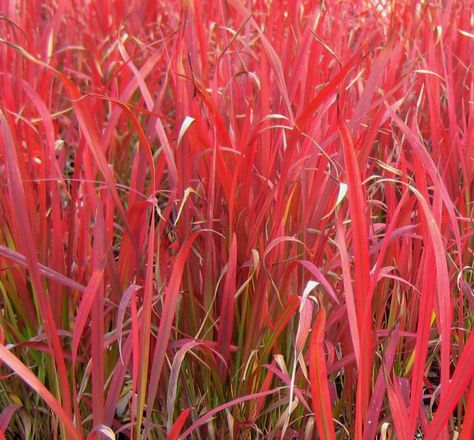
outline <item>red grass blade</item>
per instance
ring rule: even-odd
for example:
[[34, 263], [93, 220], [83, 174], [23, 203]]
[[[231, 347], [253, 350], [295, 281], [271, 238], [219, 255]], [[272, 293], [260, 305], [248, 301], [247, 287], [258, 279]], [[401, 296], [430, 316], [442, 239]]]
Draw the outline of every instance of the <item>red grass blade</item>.
[[[92, 401], [93, 421], [95, 426], [103, 425], [104, 415], [104, 395], [105, 391], [104, 386], [104, 287], [103, 278], [100, 277], [94, 297], [91, 313], [91, 329], [92, 333], [91, 348], [92, 374]], [[105, 266], [106, 261], [104, 219], [101, 202], [99, 199], [98, 207], [95, 218], [93, 254], [92, 253], [94, 271], [101, 272]]]
[[142, 310], [140, 326], [140, 344], [139, 348], [140, 369], [138, 378], [137, 397], [137, 416], [136, 429], [137, 437], [140, 437], [144, 409], [146, 396], [146, 389], [148, 380], [150, 343], [151, 335], [149, 330], [151, 327], [152, 305], [153, 285], [153, 265], [155, 249], [155, 209], [153, 206], [148, 234], [147, 263]]
[[354, 262], [355, 272], [354, 276], [355, 294], [355, 304], [359, 327], [360, 353], [361, 353], [358, 374], [356, 409], [356, 439], [362, 438], [363, 422], [366, 418], [370, 394], [370, 379], [372, 367], [371, 344], [372, 331], [371, 326], [372, 319], [369, 315], [371, 304], [367, 302], [367, 295], [370, 290], [370, 268], [368, 238], [368, 230], [366, 216], [366, 205], [359, 166], [349, 130], [345, 122], [341, 118], [338, 125], [338, 130], [342, 145], [347, 178], [349, 208], [352, 224], [352, 236], [354, 252]]
[[7, 121], [2, 111], [0, 109], [0, 119], [5, 150], [7, 167], [11, 189], [11, 196], [15, 203], [14, 208], [18, 231], [22, 231], [19, 235], [20, 244], [21, 248], [24, 252], [31, 278], [31, 282], [39, 303], [39, 307], [46, 330], [49, 336], [48, 341], [51, 351], [54, 355], [54, 361], [58, 370], [59, 379], [63, 396], [63, 404], [67, 415], [72, 418], [71, 396], [62, 346], [54, 322], [51, 306], [45, 294], [41, 281], [38, 266], [37, 250], [31, 227], [26, 198], [22, 182], [22, 178], [18, 164], [18, 160], [11, 131]]
[[469, 440], [474, 437], [474, 391], [473, 380], [469, 387], [469, 392], [467, 398], [465, 413], [465, 416], [460, 436], [460, 440]]
[[313, 411], [318, 432], [321, 439], [332, 440], [336, 439], [328, 385], [328, 378], [326, 362], [325, 360], [326, 356], [324, 349], [324, 336], [326, 321], [326, 310], [322, 307], [316, 318], [313, 328], [310, 345], [310, 363], [309, 361], [310, 372], [311, 390], [313, 399], [312, 401]]
[[243, 397], [237, 398], [223, 404], [209, 411], [193, 423], [179, 438], [184, 439], [194, 432], [197, 428], [201, 426], [219, 412], [231, 407], [250, 400], [253, 400], [273, 394], [280, 390], [276, 388], [263, 392], [259, 392], [250, 394]]
[[177, 440], [189, 415], [191, 411], [191, 408], [186, 408], [179, 416], [173, 425], [167, 437], [167, 440]]
[[83, 296], [77, 314], [73, 334], [73, 344], [72, 350], [73, 366], [76, 365], [79, 344], [86, 325], [88, 316], [95, 302], [98, 290], [104, 274], [105, 264], [101, 267], [96, 268], [90, 279]]
[[356, 66], [359, 60], [360, 54], [354, 55], [338, 73], [313, 99], [298, 118], [296, 122], [296, 126], [303, 130], [308, 120], [312, 117], [316, 109], [330, 96], [334, 95], [338, 88], [343, 82], [348, 73]]
[[457, 363], [456, 368], [448, 386], [444, 397], [442, 397], [438, 408], [426, 434], [426, 440], [434, 440], [438, 439], [450, 416], [456, 405], [463, 395], [468, 385], [474, 379], [474, 362], [471, 361], [474, 359], [474, 333], [470, 332], [469, 336], [463, 351]]
[[388, 378], [387, 381], [387, 385], [388, 395], [391, 413], [397, 436], [400, 440], [411, 440], [406, 430], [406, 421], [408, 418], [408, 410], [406, 406], [399, 386], [397, 377], [393, 377], [393, 385]]
[[359, 368], [361, 367], [360, 333], [353, 289], [352, 285], [348, 254], [345, 239], [341, 216], [336, 212], [336, 234], [339, 252], [340, 252], [341, 264], [343, 278], [344, 294], [346, 302], [346, 309], [348, 317], [350, 333], [356, 361]]
[[156, 396], [164, 362], [166, 352], [168, 345], [179, 296], [179, 290], [184, 269], [187, 258], [193, 244], [199, 233], [194, 233], [184, 244], [176, 258], [170, 280], [164, 294], [164, 301], [162, 314], [156, 339], [156, 344], [152, 362], [153, 368], [150, 376], [147, 397], [147, 408], [152, 408]]
[[83, 438], [79, 431], [75, 427], [73, 422], [56, 398], [52, 395], [30, 370], [27, 366], [26, 366], [4, 346], [0, 344], [0, 360], [10, 367], [15, 373], [43, 399], [57, 416], [65, 428], [68, 434], [72, 440], [80, 440]]
[[[237, 253], [237, 238], [234, 233], [230, 247], [229, 258], [222, 299], [220, 318], [221, 319], [218, 337], [218, 342], [219, 350], [225, 362], [229, 360], [234, 314], [234, 297], [236, 290]], [[224, 376], [226, 372], [224, 365], [221, 366], [221, 376]]]

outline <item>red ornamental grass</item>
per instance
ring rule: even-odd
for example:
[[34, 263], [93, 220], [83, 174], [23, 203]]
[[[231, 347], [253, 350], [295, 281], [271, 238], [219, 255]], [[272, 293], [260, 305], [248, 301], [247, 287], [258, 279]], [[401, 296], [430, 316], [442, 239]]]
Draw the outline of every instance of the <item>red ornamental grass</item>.
[[194, 0], [167, 2], [0, 0], [0, 407], [0, 438], [122, 439], [247, 438], [404, 439], [471, 439], [474, 434], [474, 340], [472, 336], [474, 293], [474, 90], [474, 9], [470, 1], [326, 1]]

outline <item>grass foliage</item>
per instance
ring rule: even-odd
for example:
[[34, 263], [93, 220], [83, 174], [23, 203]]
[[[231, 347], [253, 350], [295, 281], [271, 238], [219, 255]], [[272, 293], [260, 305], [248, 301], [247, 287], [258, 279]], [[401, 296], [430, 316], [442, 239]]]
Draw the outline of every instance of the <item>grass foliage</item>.
[[0, 426], [0, 438], [132, 439], [412, 439], [417, 435], [430, 440], [474, 437], [474, 294], [474, 72], [474, 10], [469, 0], [339, 0], [184, 0], [178, 1], [0, 0]]

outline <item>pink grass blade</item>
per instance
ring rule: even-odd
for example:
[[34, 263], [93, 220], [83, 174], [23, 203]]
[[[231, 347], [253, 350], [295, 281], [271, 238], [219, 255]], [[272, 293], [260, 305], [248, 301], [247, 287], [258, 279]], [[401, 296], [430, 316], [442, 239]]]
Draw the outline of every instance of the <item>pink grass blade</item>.
[[311, 324], [313, 320], [313, 312], [314, 308], [313, 299], [309, 297], [310, 292], [317, 287], [318, 283], [312, 280], [307, 283], [300, 299], [299, 316], [295, 340], [295, 365], [297, 360], [304, 348], [311, 328]]
[[[85, 286], [66, 276], [57, 272], [54, 270], [38, 262], [38, 269], [40, 274], [49, 279], [58, 283], [76, 290], [80, 292], [85, 292]], [[26, 260], [25, 256], [14, 250], [8, 248], [0, 244], [0, 255], [5, 258], [23, 267], [28, 267], [28, 264]]]
[[338, 304], [340, 304], [339, 300], [331, 285], [324, 276], [318, 268], [311, 262], [307, 260], [300, 260], [299, 263], [309, 271], [315, 278], [326, 290], [333, 300]]
[[[282, 371], [273, 365], [269, 364], [266, 364], [262, 366], [274, 375], [281, 379], [289, 388], [293, 385], [290, 377]], [[294, 387], [294, 393], [297, 398], [307, 411], [311, 411], [311, 406], [307, 402], [307, 401], [303, 394], [302, 390], [295, 386]]]
[[5, 408], [4, 408], [0, 414], [0, 432], [5, 432], [7, 429], [11, 419], [15, 413], [21, 406], [20, 404], [11, 404], [13, 405], [9, 405]]
[[378, 374], [369, 406], [368, 413], [367, 427], [364, 431], [364, 440], [372, 440], [376, 437], [377, 426], [381, 410], [386, 388], [386, 382], [384, 374], [387, 371], [391, 371], [395, 357], [400, 334], [399, 327], [397, 326], [390, 337], [390, 339], [387, 344], [384, 353], [384, 362]]

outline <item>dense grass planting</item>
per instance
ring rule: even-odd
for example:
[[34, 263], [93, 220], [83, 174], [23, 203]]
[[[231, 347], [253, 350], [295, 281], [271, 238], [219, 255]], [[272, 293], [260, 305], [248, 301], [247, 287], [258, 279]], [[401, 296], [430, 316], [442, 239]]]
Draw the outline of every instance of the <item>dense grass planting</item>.
[[472, 1], [202, 0], [161, 1], [149, 0], [0, 0], [0, 439], [343, 439], [474, 439], [474, 267], [474, 13]]

